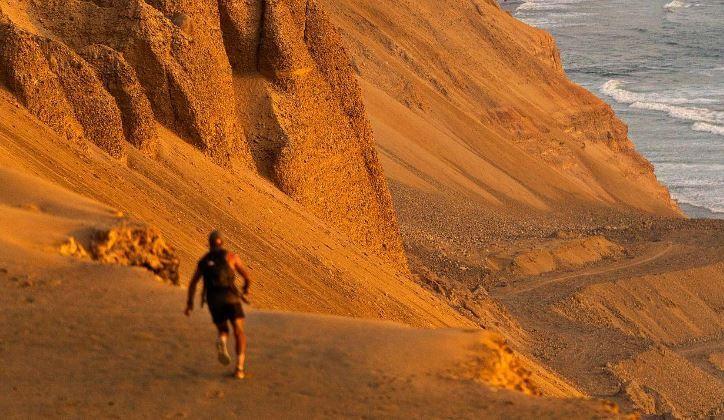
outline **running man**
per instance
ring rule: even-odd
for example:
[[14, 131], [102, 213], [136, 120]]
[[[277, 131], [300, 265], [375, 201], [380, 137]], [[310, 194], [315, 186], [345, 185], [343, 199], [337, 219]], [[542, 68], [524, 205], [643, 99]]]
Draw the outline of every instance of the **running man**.
[[[245, 297], [248, 293], [251, 281], [249, 270], [237, 255], [224, 249], [222, 235], [217, 231], [213, 231], [209, 236], [209, 245], [210, 251], [199, 261], [195, 272], [189, 285], [187, 304], [184, 314], [189, 317], [193, 307], [197, 284], [203, 277], [202, 307], [206, 300], [213, 322], [218, 330], [218, 338], [216, 343], [219, 361], [224, 365], [228, 365], [231, 361], [227, 346], [229, 331], [229, 323], [231, 323], [235, 337], [237, 361], [233, 376], [238, 379], [244, 379], [244, 367], [246, 348], [246, 338], [244, 332], [244, 314], [241, 301], [246, 301]], [[235, 272], [239, 273], [245, 279], [243, 288], [240, 292], [235, 282]]]

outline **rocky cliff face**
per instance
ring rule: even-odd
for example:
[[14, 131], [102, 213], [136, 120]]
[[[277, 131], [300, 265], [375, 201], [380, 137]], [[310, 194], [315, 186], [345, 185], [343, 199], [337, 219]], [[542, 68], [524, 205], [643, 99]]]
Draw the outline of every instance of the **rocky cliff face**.
[[20, 3], [0, 1], [0, 83], [38, 118], [71, 141], [89, 140], [113, 156], [122, 157], [129, 144], [152, 156], [158, 142], [157, 122], [176, 133], [222, 166], [236, 171], [251, 168], [272, 180], [280, 189], [372, 253], [406, 272], [406, 264], [388, 189], [379, 164], [359, 88], [335, 28], [314, 0], [69, 0], [46, 0]]
[[635, 151], [625, 124], [618, 119], [608, 105], [566, 78], [559, 53], [551, 34], [522, 23], [499, 8], [495, 0], [392, 0], [381, 2], [347, 0], [321, 0], [339, 29], [364, 87], [365, 99], [387, 173], [393, 181], [424, 192], [447, 195], [460, 202], [472, 199], [497, 212], [509, 213], [514, 210], [569, 211], [570, 207], [632, 209], [663, 215], [681, 214], [665, 189], [655, 178], [652, 166]]

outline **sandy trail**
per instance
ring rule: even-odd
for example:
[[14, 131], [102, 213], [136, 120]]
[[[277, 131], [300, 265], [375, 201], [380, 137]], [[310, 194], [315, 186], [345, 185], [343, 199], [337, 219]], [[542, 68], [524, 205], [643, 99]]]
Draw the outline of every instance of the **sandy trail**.
[[719, 379], [720, 382], [724, 384], [724, 371], [712, 363], [711, 356], [715, 354], [724, 352], [724, 337], [720, 336], [701, 342], [689, 343], [674, 347], [672, 350], [684, 357], [709, 374]]
[[[493, 289], [493, 293], [534, 338], [529, 345], [536, 359], [565, 377], [573, 380], [574, 384], [594, 396], [612, 399], [626, 408], [635, 408], [627, 400], [626, 386], [628, 379], [611, 367], [643, 363], [653, 349], [670, 347], [666, 363], [659, 367], [672, 370], [668, 375], [649, 376], [644, 369], [635, 379], [653, 395], [668, 395], [673, 403], [655, 408], [637, 407], [650, 414], [667, 412], [717, 414], [722, 400], [715, 396], [724, 379], [709, 359], [710, 355], [721, 351], [721, 289], [716, 286], [721, 277], [721, 240], [716, 231], [689, 227], [682, 231], [660, 232], [661, 238], [647, 241], [636, 237], [635, 258], [616, 262], [607, 262], [570, 273], [528, 279], [518, 286]], [[675, 395], [683, 382], [698, 388], [706, 398], [693, 400], [691, 404], [680, 404]]]
[[501, 289], [500, 294], [502, 298], [529, 292], [551, 285], [582, 277], [589, 277], [616, 271], [637, 267], [654, 261], [667, 255], [674, 247], [673, 243], [669, 242], [652, 247], [650, 251], [643, 255], [638, 256], [630, 260], [612, 264], [608, 264], [603, 267], [592, 268], [577, 272], [540, 281], [535, 281], [538, 279], [529, 280], [527, 284], [516, 287]]
[[420, 416], [431, 418], [478, 418], [482, 416], [529, 417], [591, 417], [600, 407], [599, 403], [529, 397], [514, 391], [494, 391], [468, 378], [477, 367], [476, 356], [484, 356], [485, 333], [478, 331], [412, 329], [398, 324], [266, 311], [252, 311], [247, 322], [250, 342], [247, 368], [251, 378], [241, 382], [228, 378], [223, 368], [216, 364], [213, 347], [214, 334], [205, 309], [187, 320], [181, 313], [184, 292], [153, 281], [144, 271], [83, 264], [47, 269], [41, 276], [30, 275], [32, 286], [11, 279], [25, 276], [12, 271], [2, 276], [3, 338], [0, 356], [4, 368], [0, 374], [0, 407], [11, 418], [62, 416], [81, 417], [227, 417], [235, 414], [253, 418], [405, 417]]
[[184, 292], [156, 282], [142, 270], [83, 264], [54, 265], [35, 274], [20, 274], [13, 269], [2, 275], [3, 339], [0, 355], [3, 365], [0, 405], [10, 418], [60, 416], [85, 417], [90, 416], [143, 418], [229, 416], [308, 418], [339, 417], [402, 417], [415, 413], [432, 417], [476, 418], [483, 413], [507, 413], [512, 416], [581, 416], [579, 402], [530, 398], [512, 391], [491, 392], [489, 388], [467, 378], [476, 367], [475, 356], [483, 356], [483, 331], [417, 330], [397, 324], [265, 311], [251, 311], [247, 325], [250, 340], [248, 370], [252, 376], [244, 382], [233, 381], [215, 361], [213, 350], [214, 335], [206, 311], [201, 309], [189, 320], [180, 315]]

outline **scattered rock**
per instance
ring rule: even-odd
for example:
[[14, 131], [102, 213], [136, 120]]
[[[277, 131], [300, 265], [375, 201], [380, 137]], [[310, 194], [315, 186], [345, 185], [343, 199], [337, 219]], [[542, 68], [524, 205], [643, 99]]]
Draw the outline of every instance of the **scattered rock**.
[[[123, 224], [107, 230], [101, 230], [94, 232], [87, 247], [82, 244], [74, 237], [70, 237], [60, 248], [61, 255], [79, 258], [90, 258], [105, 264], [112, 264], [143, 267], [154, 273], [156, 279], [178, 285], [179, 281], [179, 266], [180, 262], [171, 246], [167, 244], [160, 234], [155, 228], [142, 226], [130, 226]], [[53, 286], [62, 284], [58, 280]]]
[[85, 248], [73, 237], [69, 237], [66, 243], [62, 244], [60, 248], [60, 255], [67, 256], [79, 258], [88, 258], [89, 255]]
[[494, 333], [487, 333], [482, 338], [476, 356], [468, 363], [463, 366], [462, 377], [482, 382], [495, 387], [514, 390], [530, 395], [541, 395], [540, 391], [531, 381], [531, 372], [523, 366], [518, 358], [501, 335]]
[[106, 264], [113, 264], [143, 267], [151, 271], [159, 277], [176, 285], [179, 285], [179, 266], [180, 262], [173, 248], [166, 242], [155, 228], [147, 227], [133, 227], [122, 225], [108, 230], [96, 232], [91, 241], [90, 252], [93, 259]]

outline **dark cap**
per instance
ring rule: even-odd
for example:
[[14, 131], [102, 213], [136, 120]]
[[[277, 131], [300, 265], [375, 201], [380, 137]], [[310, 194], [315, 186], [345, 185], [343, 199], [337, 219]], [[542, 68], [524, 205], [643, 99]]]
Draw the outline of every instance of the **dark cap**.
[[208, 238], [209, 242], [209, 246], [212, 248], [220, 246], [223, 244], [223, 237], [220, 231], [216, 230], [215, 230], [210, 233]]

